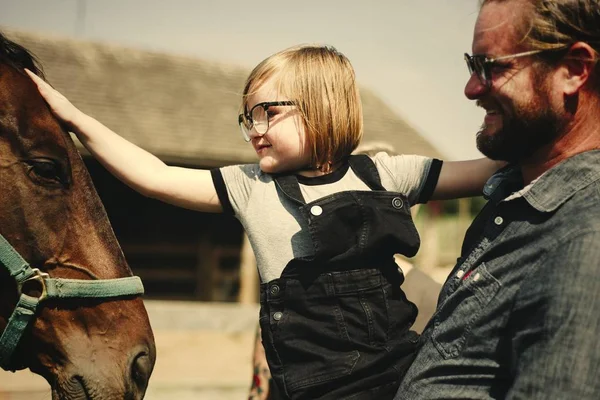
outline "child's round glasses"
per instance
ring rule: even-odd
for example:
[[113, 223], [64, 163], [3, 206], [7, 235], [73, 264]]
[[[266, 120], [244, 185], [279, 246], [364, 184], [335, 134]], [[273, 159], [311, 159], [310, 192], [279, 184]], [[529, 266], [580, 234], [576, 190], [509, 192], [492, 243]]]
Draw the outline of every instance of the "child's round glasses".
[[249, 132], [254, 128], [257, 134], [262, 135], [268, 131], [269, 127], [269, 117], [268, 108], [276, 106], [291, 106], [296, 104], [292, 101], [276, 101], [274, 102], [265, 102], [259, 103], [252, 107], [248, 113], [239, 114], [238, 119], [239, 126], [244, 139], [248, 143], [251, 139]]

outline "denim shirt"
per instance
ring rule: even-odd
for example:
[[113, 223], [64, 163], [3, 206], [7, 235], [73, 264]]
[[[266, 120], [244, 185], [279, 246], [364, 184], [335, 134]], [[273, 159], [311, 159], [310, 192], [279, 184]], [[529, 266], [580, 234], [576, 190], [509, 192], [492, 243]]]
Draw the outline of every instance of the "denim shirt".
[[520, 170], [510, 166], [496, 173], [486, 184], [484, 192], [489, 201], [467, 231], [461, 255], [441, 291], [436, 312], [423, 332], [418, 353], [394, 399], [600, 399], [600, 150], [595, 150], [576, 155], [553, 167], [524, 189]]

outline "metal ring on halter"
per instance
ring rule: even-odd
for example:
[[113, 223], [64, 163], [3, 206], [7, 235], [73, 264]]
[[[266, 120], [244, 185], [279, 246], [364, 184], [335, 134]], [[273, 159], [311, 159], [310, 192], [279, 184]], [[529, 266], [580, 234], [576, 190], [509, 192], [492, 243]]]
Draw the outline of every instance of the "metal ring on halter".
[[18, 284], [18, 291], [19, 295], [24, 294], [31, 297], [36, 298], [41, 302], [47, 298], [47, 294], [46, 279], [49, 279], [49, 275], [46, 273], [41, 271], [37, 268], [31, 268], [34, 275], [30, 277], [24, 281]]

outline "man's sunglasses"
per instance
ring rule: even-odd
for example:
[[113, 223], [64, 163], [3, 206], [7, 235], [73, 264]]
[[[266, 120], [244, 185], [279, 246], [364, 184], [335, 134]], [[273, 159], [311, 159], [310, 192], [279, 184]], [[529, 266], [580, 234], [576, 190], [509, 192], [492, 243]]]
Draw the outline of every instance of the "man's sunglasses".
[[562, 50], [568, 47], [567, 45], [554, 49], [548, 49], [534, 50], [508, 55], [493, 58], [489, 58], [484, 54], [480, 54], [472, 56], [466, 53], [463, 55], [468, 68], [470, 75], [476, 74], [482, 84], [487, 87], [490, 87], [492, 82], [492, 69], [495, 63], [505, 60], [535, 55], [543, 52], [550, 51]]

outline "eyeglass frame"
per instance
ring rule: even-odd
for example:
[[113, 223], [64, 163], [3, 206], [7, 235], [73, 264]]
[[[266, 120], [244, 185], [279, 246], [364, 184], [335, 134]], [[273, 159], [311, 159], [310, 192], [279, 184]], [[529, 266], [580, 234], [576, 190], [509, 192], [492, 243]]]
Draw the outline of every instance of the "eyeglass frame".
[[[491, 87], [492, 80], [490, 68], [495, 63], [506, 59], [526, 57], [544, 52], [554, 50], [554, 51], [563, 49], [568, 46], [567, 45], [554, 49], [544, 49], [532, 50], [514, 54], [492, 58], [488, 58], [486, 54], [475, 54], [471, 56], [467, 53], [464, 53], [464, 58], [471, 76], [475, 73], [482, 84], [487, 87]], [[475, 59], [481, 59], [480, 64], [476, 64]], [[481, 65], [480, 71], [475, 65]]]
[[[254, 110], [258, 107], [262, 107], [266, 114], [268, 108], [276, 106], [291, 106], [297, 104], [293, 101], [273, 101], [271, 102], [262, 102], [255, 105], [251, 108], [249, 112], [245, 113], [239, 114], [238, 119], [238, 123], [243, 137], [246, 142], [250, 142], [251, 138], [248, 134], [254, 127], [258, 135], [264, 135], [268, 131], [269, 127], [269, 119], [267, 114], [266, 128], [263, 132], [257, 131], [254, 125], [254, 122], [251, 116]], [[250, 124], [249, 128], [246, 127], [245, 120], [251, 123]]]

